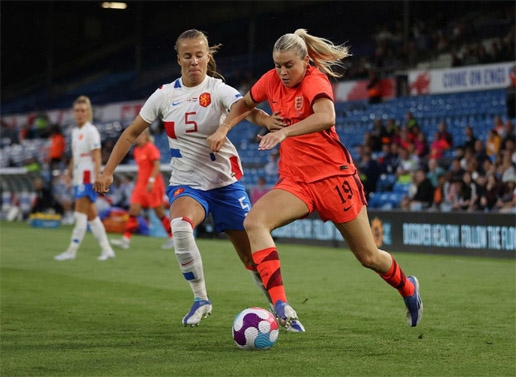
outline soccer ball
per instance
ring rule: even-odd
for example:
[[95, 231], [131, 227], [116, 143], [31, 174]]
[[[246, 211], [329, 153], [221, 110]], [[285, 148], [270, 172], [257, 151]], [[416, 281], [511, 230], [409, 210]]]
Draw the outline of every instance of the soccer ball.
[[233, 339], [238, 347], [247, 350], [263, 350], [271, 348], [277, 341], [279, 333], [278, 323], [272, 313], [265, 309], [257, 307], [252, 307], [244, 310], [237, 315], [233, 322], [232, 331]]

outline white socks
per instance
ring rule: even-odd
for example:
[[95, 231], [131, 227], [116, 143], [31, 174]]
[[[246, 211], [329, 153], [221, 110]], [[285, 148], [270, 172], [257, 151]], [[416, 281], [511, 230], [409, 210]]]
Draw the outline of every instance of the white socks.
[[202, 259], [194, 238], [192, 224], [183, 218], [176, 218], [171, 221], [171, 225], [174, 243], [175, 254], [184, 277], [189, 283], [195, 298], [199, 298], [204, 300], [208, 299], [205, 283], [203, 270]]
[[99, 243], [101, 247], [103, 252], [110, 251], [112, 250], [108, 240], [104, 225], [103, 224], [99, 217], [98, 216], [93, 220], [89, 221], [90, 228], [93, 234]]
[[76, 212], [74, 213], [75, 219], [75, 225], [73, 230], [70, 244], [67, 250], [75, 255], [82, 241], [87, 230], [87, 215], [83, 213]]

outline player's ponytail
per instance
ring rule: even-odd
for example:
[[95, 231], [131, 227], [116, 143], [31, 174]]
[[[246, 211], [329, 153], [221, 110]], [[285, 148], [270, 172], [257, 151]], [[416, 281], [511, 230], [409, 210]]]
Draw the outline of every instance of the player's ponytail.
[[343, 67], [341, 60], [351, 55], [347, 46], [343, 45], [335, 45], [330, 40], [308, 34], [306, 29], [298, 29], [293, 33], [285, 34], [278, 39], [274, 46], [274, 51], [283, 51], [292, 50], [298, 56], [303, 59], [307, 54], [316, 67], [328, 75], [334, 77], [341, 77], [342, 73], [336, 72], [332, 69], [333, 65]]

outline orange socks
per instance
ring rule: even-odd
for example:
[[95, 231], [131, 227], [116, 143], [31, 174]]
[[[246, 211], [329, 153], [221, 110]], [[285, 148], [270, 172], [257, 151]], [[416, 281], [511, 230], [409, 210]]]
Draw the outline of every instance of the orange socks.
[[172, 236], [172, 234], [170, 222], [169, 218], [165, 215], [160, 220], [163, 226], [163, 227], [167, 233], [170, 239]]
[[404, 273], [399, 266], [393, 257], [391, 256], [392, 260], [392, 264], [389, 271], [384, 274], [380, 274], [383, 280], [393, 287], [398, 290], [402, 297], [413, 296], [415, 288], [411, 281], [407, 279]]
[[263, 283], [271, 298], [273, 304], [280, 300], [287, 302], [286, 296], [281, 276], [279, 256], [275, 247], [264, 249], [253, 253], [253, 259], [256, 264], [259, 273]]
[[123, 235], [125, 237], [129, 239], [131, 238], [138, 228], [138, 221], [136, 217], [137, 216], [129, 216], [129, 218], [127, 221]]

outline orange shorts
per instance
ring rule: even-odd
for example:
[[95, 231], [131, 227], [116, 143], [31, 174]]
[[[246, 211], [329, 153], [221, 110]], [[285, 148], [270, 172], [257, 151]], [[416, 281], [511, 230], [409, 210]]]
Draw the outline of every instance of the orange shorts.
[[135, 186], [135, 187], [131, 196], [130, 203], [139, 204], [144, 208], [155, 208], [163, 205], [164, 201], [165, 190], [163, 185], [155, 184], [151, 192], [146, 192], [146, 186]]
[[274, 189], [281, 189], [287, 191], [302, 200], [308, 207], [310, 213], [316, 210], [323, 221], [331, 221], [337, 223], [343, 223], [348, 222], [356, 218], [364, 205], [368, 205], [362, 184], [357, 174], [356, 174], [341, 176], [334, 176], [318, 181], [309, 183], [296, 181], [290, 178], [280, 178]]

